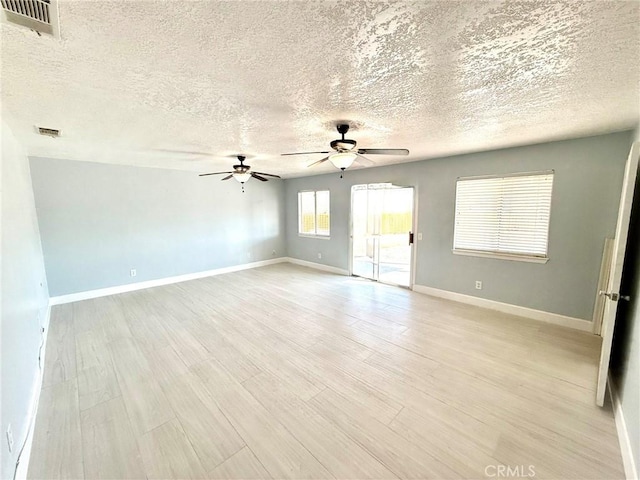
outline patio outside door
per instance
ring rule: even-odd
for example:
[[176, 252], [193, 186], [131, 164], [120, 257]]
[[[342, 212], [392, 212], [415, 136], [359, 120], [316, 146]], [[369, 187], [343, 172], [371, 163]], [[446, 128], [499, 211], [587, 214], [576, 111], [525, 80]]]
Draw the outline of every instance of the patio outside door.
[[368, 278], [380, 282], [409, 287], [411, 286], [411, 278], [413, 231], [414, 187], [402, 187], [389, 184], [370, 184], [352, 186], [352, 256], [351, 271], [352, 275]]

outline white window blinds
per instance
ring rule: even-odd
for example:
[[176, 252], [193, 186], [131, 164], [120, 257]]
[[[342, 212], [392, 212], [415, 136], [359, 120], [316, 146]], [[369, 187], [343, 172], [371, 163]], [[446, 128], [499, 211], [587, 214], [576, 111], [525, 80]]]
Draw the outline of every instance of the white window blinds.
[[457, 180], [454, 243], [454, 251], [474, 251], [547, 258], [547, 250], [553, 178], [553, 171], [494, 177], [461, 178]]

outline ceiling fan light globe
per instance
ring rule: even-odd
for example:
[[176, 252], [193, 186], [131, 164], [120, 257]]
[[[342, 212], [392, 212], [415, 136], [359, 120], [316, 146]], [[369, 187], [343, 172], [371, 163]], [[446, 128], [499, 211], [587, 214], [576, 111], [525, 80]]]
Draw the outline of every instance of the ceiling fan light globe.
[[339, 153], [331, 155], [329, 159], [334, 166], [339, 169], [343, 170], [350, 167], [355, 159], [357, 155], [354, 153], [344, 152], [346, 153]]
[[251, 174], [249, 173], [234, 173], [233, 175], [234, 179], [238, 181], [240, 183], [244, 183], [248, 181], [251, 177]]

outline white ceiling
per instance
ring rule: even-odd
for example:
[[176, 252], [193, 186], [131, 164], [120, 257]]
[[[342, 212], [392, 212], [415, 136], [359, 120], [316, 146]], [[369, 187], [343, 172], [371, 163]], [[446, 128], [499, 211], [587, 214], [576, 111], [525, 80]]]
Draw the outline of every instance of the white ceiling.
[[[244, 152], [256, 170], [291, 176], [310, 175], [334, 170], [328, 161], [320, 167], [305, 168], [323, 155], [281, 157], [284, 152], [326, 150], [330, 141], [338, 137], [334, 122], [347, 119], [354, 127], [346, 137], [356, 139], [360, 148], [409, 148], [409, 157], [370, 156], [379, 165], [633, 128], [638, 120], [640, 69], [640, 5], [637, 1], [487, 2], [472, 0], [459, 2], [323, 1], [60, 1], [61, 41], [12, 26], [2, 26], [2, 107], [14, 131], [31, 155], [199, 171], [226, 170], [234, 162], [226, 156]], [[35, 125], [61, 129], [63, 137], [55, 139], [35, 135]], [[164, 149], [213, 153], [214, 157], [167, 153]]]

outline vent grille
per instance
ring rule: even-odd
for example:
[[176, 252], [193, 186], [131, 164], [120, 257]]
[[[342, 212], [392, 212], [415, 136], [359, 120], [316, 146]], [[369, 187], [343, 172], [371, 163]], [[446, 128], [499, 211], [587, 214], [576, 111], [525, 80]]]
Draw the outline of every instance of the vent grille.
[[53, 137], [59, 137], [61, 132], [57, 129], [38, 127], [38, 134]]
[[39, 33], [43, 33], [59, 37], [58, 27], [57, 0], [0, 0], [4, 14], [4, 22], [14, 24], [29, 28]]
[[49, 25], [51, 24], [49, 7], [50, 9], [50, 1], [46, 0], [1, 0], [2, 6], [6, 11], [32, 19]]

